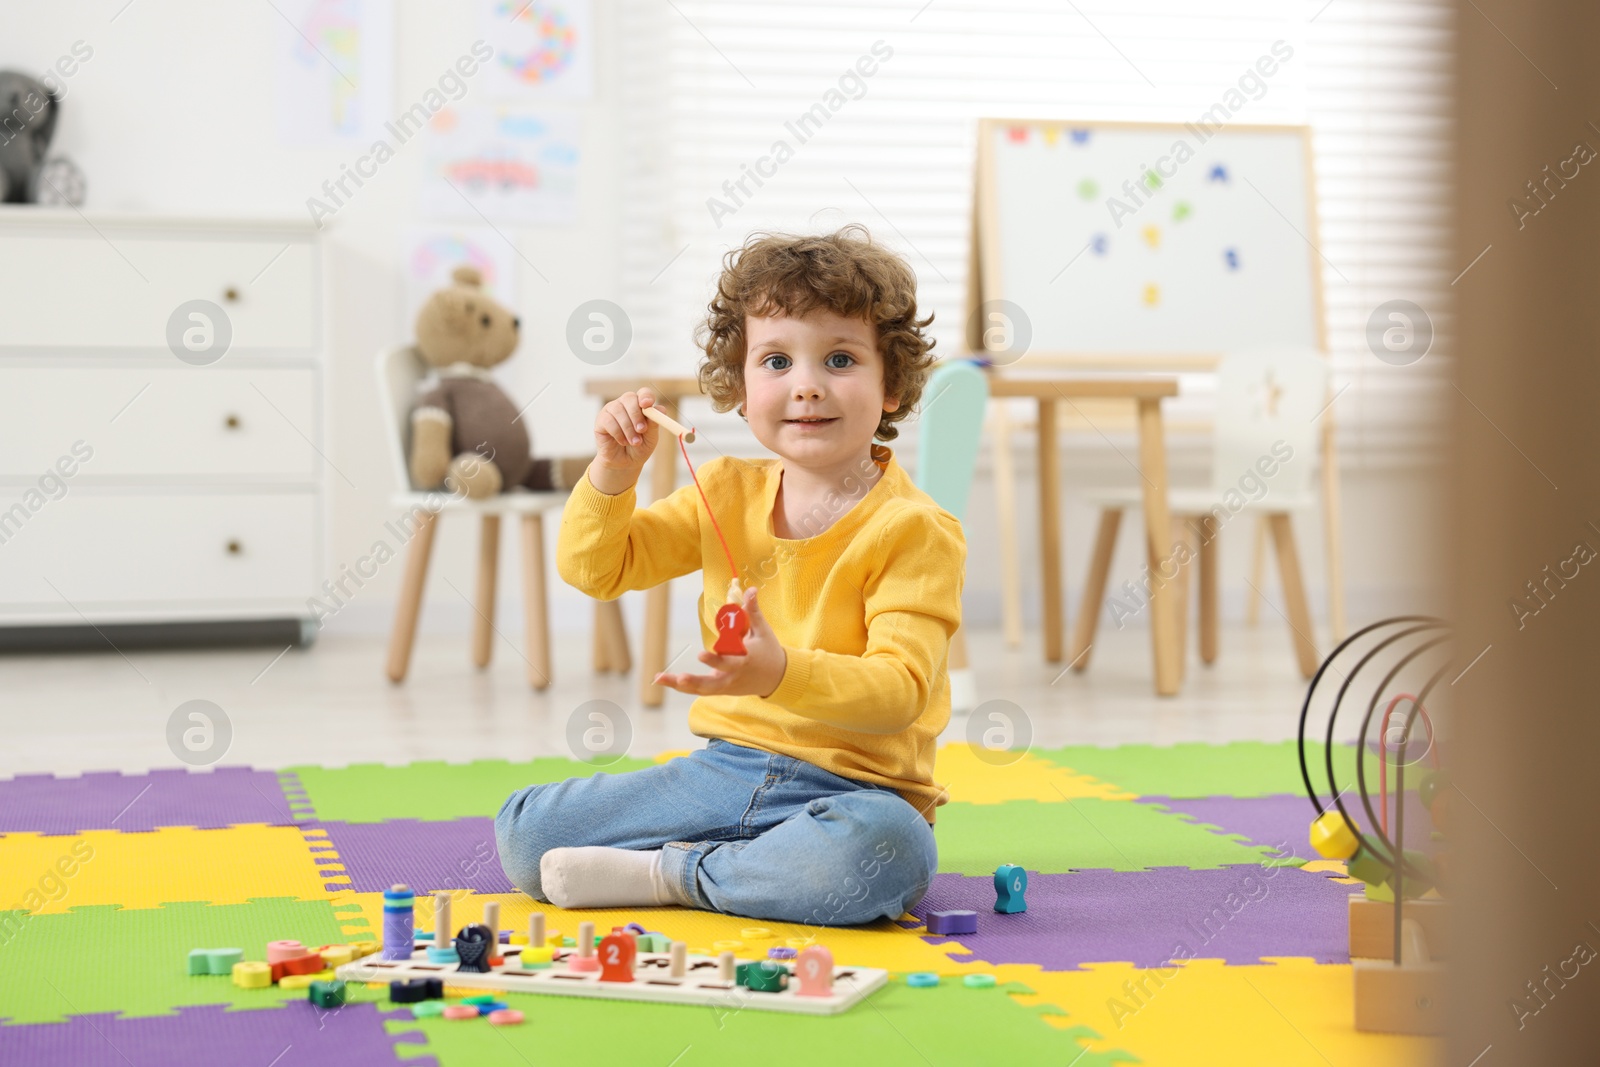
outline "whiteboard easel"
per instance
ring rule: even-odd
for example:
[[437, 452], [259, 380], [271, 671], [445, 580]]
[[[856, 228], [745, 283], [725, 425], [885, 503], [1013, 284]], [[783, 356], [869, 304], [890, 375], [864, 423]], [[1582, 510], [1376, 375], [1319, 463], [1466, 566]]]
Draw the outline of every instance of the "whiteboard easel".
[[[1309, 127], [1102, 122], [993, 118], [979, 122], [967, 299], [967, 345], [974, 352], [987, 352], [981, 311], [990, 301], [1009, 300], [1029, 321], [1028, 365], [1151, 370], [1213, 370], [1223, 351], [1271, 343], [1328, 353]], [[1330, 620], [1335, 641], [1345, 634], [1335, 416], [1327, 409], [1322, 426], [1322, 487]], [[1005, 446], [1006, 423], [1003, 412], [996, 419], [997, 446]], [[1008, 609], [1007, 635], [1021, 628]]]

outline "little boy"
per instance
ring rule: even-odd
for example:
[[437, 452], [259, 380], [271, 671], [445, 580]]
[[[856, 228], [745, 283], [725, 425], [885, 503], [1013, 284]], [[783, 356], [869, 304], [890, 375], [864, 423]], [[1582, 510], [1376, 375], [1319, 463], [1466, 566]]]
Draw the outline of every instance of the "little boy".
[[[774, 459], [715, 458], [699, 469], [699, 478], [738, 566], [750, 625], [744, 657], [700, 652], [711, 674], [659, 674], [656, 683], [698, 696], [688, 712], [691, 732], [709, 739], [706, 748], [649, 769], [526, 787], [508, 798], [495, 821], [502, 865], [523, 891], [566, 908], [677, 905], [782, 921], [841, 926], [899, 917], [923, 897], [937, 868], [933, 810], [947, 799], [933, 777], [935, 741], [949, 719], [948, 649], [960, 622], [966, 546], [959, 522], [914, 486], [884, 441], [919, 400], [933, 363], [910, 267], [855, 226], [824, 237], [757, 236], [729, 255], [699, 340], [707, 354], [698, 376], [718, 412], [737, 407]], [[562, 579], [595, 598], [610, 599], [701, 569], [705, 577], [699, 611], [704, 647], [716, 641], [715, 617], [735, 575], [693, 483], [644, 509], [635, 509], [635, 482], [661, 431], [640, 413], [657, 400], [646, 388], [606, 404], [595, 424], [597, 456], [565, 506], [557, 561]]]

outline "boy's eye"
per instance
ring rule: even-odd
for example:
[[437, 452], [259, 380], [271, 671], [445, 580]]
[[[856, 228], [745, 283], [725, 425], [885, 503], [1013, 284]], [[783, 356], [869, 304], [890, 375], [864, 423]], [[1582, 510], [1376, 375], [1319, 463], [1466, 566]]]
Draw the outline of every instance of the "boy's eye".
[[830, 364], [838, 369], [842, 369], [854, 362], [853, 358], [848, 353], [840, 352], [834, 352], [828, 358], [828, 360], [841, 359], [845, 361], [843, 364]]
[[780, 354], [772, 354], [762, 360], [762, 366], [770, 366], [773, 360], [785, 361], [781, 365], [771, 366], [771, 369], [781, 370], [786, 368], [789, 359], [786, 355]]

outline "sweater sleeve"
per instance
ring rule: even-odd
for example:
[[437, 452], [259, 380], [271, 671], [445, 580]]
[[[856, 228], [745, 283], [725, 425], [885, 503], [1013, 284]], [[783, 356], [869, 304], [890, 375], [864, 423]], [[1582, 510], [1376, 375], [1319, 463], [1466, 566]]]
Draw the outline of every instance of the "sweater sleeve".
[[616, 495], [606, 495], [593, 486], [586, 471], [571, 493], [563, 512], [557, 547], [557, 570], [563, 580], [593, 598], [612, 601], [626, 591], [647, 589], [702, 568], [699, 522], [699, 501], [694, 485], [684, 486], [646, 508], [636, 508], [636, 489], [632, 487]]
[[810, 649], [787, 648], [788, 664], [778, 688], [766, 698], [792, 712], [833, 726], [874, 734], [894, 734], [906, 729], [922, 715], [948, 668], [949, 641], [960, 625], [966, 546], [959, 522], [946, 512], [927, 510], [882, 532], [877, 552], [882, 566], [864, 588], [868, 641], [860, 656]]

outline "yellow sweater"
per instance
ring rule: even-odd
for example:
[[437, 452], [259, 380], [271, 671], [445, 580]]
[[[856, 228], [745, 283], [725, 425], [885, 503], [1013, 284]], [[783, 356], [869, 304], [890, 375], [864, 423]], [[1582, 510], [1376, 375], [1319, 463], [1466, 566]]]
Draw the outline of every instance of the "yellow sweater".
[[[946, 792], [933, 778], [935, 743], [949, 719], [948, 643], [960, 624], [966, 545], [959, 521], [914, 485], [888, 447], [873, 444], [873, 459], [884, 473], [852, 507], [846, 497], [829, 499], [827, 507], [850, 509], [819, 535], [798, 540], [774, 537], [771, 518], [782, 477], [782, 461], [718, 457], [697, 470], [747, 588], [758, 586], [761, 610], [788, 654], [785, 676], [771, 696], [700, 696], [689, 709], [691, 732], [799, 759], [843, 777], [891, 787], [932, 823]], [[586, 594], [606, 601], [702, 569], [705, 585], [698, 606], [704, 648], [716, 640], [715, 613], [725, 600], [731, 576], [724, 552], [692, 482], [641, 510], [633, 488], [611, 497], [598, 491], [585, 475], [571, 494], [563, 515], [557, 554], [560, 577]]]

